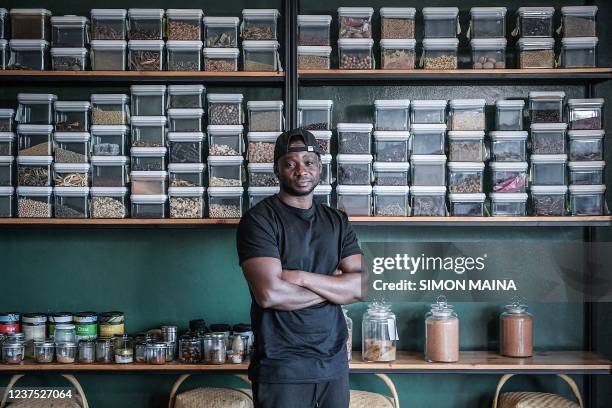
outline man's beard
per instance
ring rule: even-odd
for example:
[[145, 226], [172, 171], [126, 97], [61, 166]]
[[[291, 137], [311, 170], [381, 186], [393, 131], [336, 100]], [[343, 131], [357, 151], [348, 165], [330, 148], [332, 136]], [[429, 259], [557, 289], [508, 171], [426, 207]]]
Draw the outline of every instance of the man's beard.
[[281, 179], [279, 181], [282, 192], [283, 191], [292, 196], [299, 197], [306, 196], [312, 193], [317, 185], [318, 185], [318, 183], [314, 183], [312, 188], [307, 191], [297, 191], [291, 186], [290, 182]]

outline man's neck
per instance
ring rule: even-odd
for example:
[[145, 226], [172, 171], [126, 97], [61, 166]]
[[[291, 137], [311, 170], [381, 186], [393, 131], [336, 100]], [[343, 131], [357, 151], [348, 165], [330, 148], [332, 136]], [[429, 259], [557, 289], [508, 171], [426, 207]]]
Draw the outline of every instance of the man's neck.
[[279, 199], [285, 204], [292, 207], [303, 209], [307, 209], [311, 208], [313, 199], [313, 193], [311, 192], [310, 194], [302, 196], [295, 196], [288, 193], [282, 190], [278, 194]]

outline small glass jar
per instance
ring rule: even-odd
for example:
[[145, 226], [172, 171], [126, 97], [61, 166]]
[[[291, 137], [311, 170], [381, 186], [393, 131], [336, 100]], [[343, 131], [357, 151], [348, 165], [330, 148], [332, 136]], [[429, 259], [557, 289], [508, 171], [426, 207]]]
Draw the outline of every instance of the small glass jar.
[[415, 23], [416, 9], [411, 7], [382, 7], [379, 11], [381, 19], [381, 40], [392, 39], [415, 39]]
[[123, 156], [91, 156], [91, 169], [92, 187], [126, 187], [128, 180], [128, 175], [127, 168], [129, 164], [129, 157]]
[[249, 132], [281, 132], [284, 128], [284, 124], [283, 109], [284, 105], [283, 101], [249, 101], [247, 104]]
[[[275, 187], [279, 185], [279, 181], [274, 172], [274, 163], [248, 163], [247, 167], [249, 186], [252, 187]], [[330, 184], [328, 179], [326, 183], [324, 183], [322, 179], [321, 184], [324, 184]], [[321, 177], [323, 180], [323, 173]], [[328, 173], [328, 177], [330, 176]]]
[[373, 166], [374, 182], [376, 186], [408, 186], [409, 172], [409, 168], [410, 164], [407, 162], [374, 162]]
[[371, 172], [373, 157], [368, 154], [340, 154], [336, 156], [337, 168], [337, 181], [339, 185], [370, 185], [372, 176]]
[[81, 340], [78, 344], [78, 362], [82, 364], [93, 364], [95, 361], [95, 340]]
[[450, 363], [459, 361], [459, 320], [451, 305], [447, 304], [445, 296], [439, 296], [435, 304], [431, 304], [431, 310], [427, 314], [425, 318], [425, 359], [429, 362], [439, 362]]
[[173, 41], [175, 40], [166, 42], [166, 70], [171, 71], [185, 71], [196, 72], [202, 69], [201, 65], [202, 41]]
[[209, 178], [208, 185], [212, 187], [241, 187], [244, 180], [243, 169], [243, 156], [208, 156], [208, 172]]
[[484, 216], [484, 204], [486, 197], [484, 193], [470, 193], [464, 194], [450, 193], [449, 198], [450, 216], [476, 216], [480, 217]]
[[606, 189], [606, 185], [569, 185], [570, 197], [570, 202], [571, 214], [574, 216], [588, 216], [603, 215], [606, 211], [606, 203], [604, 194]]
[[494, 38], [490, 39], [485, 38], [481, 39], [475, 39], [471, 40], [472, 58], [472, 69], [506, 69], [506, 50], [507, 40], [504, 38]]
[[422, 10], [424, 22], [424, 39], [441, 38], [449, 38], [456, 37], [461, 31], [459, 24], [459, 9], [456, 7], [426, 7]]
[[554, 48], [555, 42], [553, 38], [522, 38], [518, 40], [519, 56], [519, 66], [521, 69], [536, 68], [555, 68], [555, 53]]
[[128, 42], [128, 66], [130, 71], [162, 71], [164, 64], [164, 49], [165, 43], [161, 40], [132, 40]]
[[247, 190], [249, 202], [248, 203], [249, 208], [251, 208], [266, 198], [278, 193], [281, 189], [277, 186], [273, 187], [253, 187], [249, 186]]
[[450, 101], [449, 106], [450, 110], [449, 115], [449, 130], [458, 131], [485, 131], [485, 111], [486, 101], [483, 99], [456, 99]]
[[90, 60], [91, 58], [91, 69], [94, 71], [125, 71], [127, 68], [127, 42], [124, 40], [92, 40], [90, 45], [91, 49]]
[[331, 68], [331, 56], [332, 48], [328, 46], [298, 46], [297, 55], [298, 53], [298, 70], [327, 70]]
[[191, 109], [204, 107], [204, 100], [203, 96], [206, 90], [204, 85], [199, 84], [195, 85], [167, 85], [168, 97], [168, 109], [187, 108]]
[[200, 9], [167, 9], [165, 14], [166, 20], [167, 39], [170, 41], [200, 41], [202, 36], [202, 23], [203, 11]]
[[297, 19], [298, 41], [298, 46], [330, 46], [330, 27], [332, 19], [331, 15], [298, 15]]
[[470, 11], [471, 19], [470, 30], [469, 30], [471, 38], [477, 39], [502, 38], [506, 38], [506, 24], [505, 20], [507, 12], [507, 7], [472, 7]]
[[10, 218], [14, 216], [15, 209], [14, 208], [14, 187], [0, 187], [0, 218]]
[[22, 316], [22, 330], [24, 334], [25, 350], [25, 358], [34, 358], [34, 342], [44, 340], [46, 337], [46, 325], [47, 317], [45, 314], [37, 313], [27, 313]]
[[518, 10], [518, 23], [515, 32], [516, 34], [520, 34], [522, 38], [531, 37], [553, 37], [553, 18], [555, 10], [554, 7], [520, 7]]
[[280, 46], [278, 41], [242, 41], [243, 61], [243, 71], [267, 71], [280, 71], [281, 69], [280, 59], [278, 51]]
[[410, 106], [410, 100], [405, 99], [403, 100], [375, 100], [375, 130], [380, 131], [405, 131], [409, 130], [409, 124], [410, 120], [409, 116]]
[[131, 118], [131, 133], [132, 147], [164, 147], [166, 144], [166, 136], [167, 130], [166, 126], [167, 120], [165, 116], [135, 116]]
[[165, 13], [163, 9], [132, 8], [128, 10], [128, 35], [130, 40], [163, 40], [164, 36], [164, 17]]
[[527, 205], [528, 195], [525, 193], [490, 193], [491, 205], [491, 216], [527, 216]]
[[55, 218], [89, 218], [89, 187], [54, 187], [54, 214]]
[[374, 131], [375, 151], [375, 160], [379, 162], [408, 162], [408, 146], [410, 134], [409, 132], [397, 131]]
[[525, 104], [524, 100], [498, 100], [496, 103], [496, 131], [523, 131], [523, 111]]
[[77, 354], [77, 343], [71, 342], [72, 343], [65, 342], [67, 343], [58, 343], [56, 340], [56, 347], [55, 345], [57, 363], [66, 364], [71, 364], [75, 363]]
[[115, 335], [113, 338], [114, 345], [114, 349], [115, 363], [122, 364], [133, 363], [134, 351], [134, 346], [132, 337], [125, 335]]
[[49, 60], [48, 56], [49, 42], [42, 40], [25, 40], [13, 39], [9, 41], [10, 51], [10, 57], [7, 68], [14, 70], [38, 70], [43, 71], [48, 69], [49, 65], [48, 60]]
[[331, 199], [332, 189], [331, 185], [319, 185], [314, 188], [313, 194], [313, 202], [319, 204], [328, 205], [326, 206], [331, 206]]
[[209, 207], [209, 217], [215, 219], [242, 218], [243, 196], [243, 187], [208, 187]]
[[567, 124], [563, 123], [535, 123], [531, 125], [531, 153], [539, 155], [551, 155], [566, 154], [566, 136]]
[[450, 193], [483, 193], [483, 186], [484, 162], [448, 162], [448, 188]]
[[491, 140], [491, 157], [493, 161], [500, 162], [523, 162], [527, 160], [527, 142], [528, 132], [524, 131], [498, 131], [489, 133]]
[[410, 119], [412, 125], [417, 124], [446, 124], [446, 109], [448, 104], [448, 100], [413, 100]]
[[20, 342], [18, 343], [10, 343], [6, 341], [2, 343], [2, 352], [3, 362], [6, 364], [21, 364], [24, 359], [24, 344]]
[[368, 306], [368, 310], [364, 313], [362, 323], [362, 360], [369, 362], [389, 362], [395, 360], [398, 340], [396, 317], [389, 304], [374, 302]]
[[485, 135], [484, 131], [450, 131], [448, 134], [448, 143], [449, 161], [454, 162], [477, 162], [486, 160], [487, 154], [484, 144], [484, 139]]
[[96, 362], [102, 364], [109, 364], [114, 362], [114, 344], [112, 338], [100, 337], [96, 339]]
[[372, 7], [339, 7], [337, 11], [338, 13], [339, 35], [339, 39], [353, 39], [372, 38], [372, 18], [374, 11]]
[[62, 323], [55, 325], [54, 336], [54, 341], [57, 343], [76, 343], [76, 339], [75, 324], [66, 324]]
[[564, 68], [592, 68], [597, 67], [597, 47], [599, 40], [597, 37], [581, 37], [577, 38], [562, 38], [561, 66]]
[[598, 130], [603, 129], [603, 114], [604, 98], [597, 98], [593, 99], [568, 99], [567, 119], [570, 130]]
[[134, 341], [134, 361], [137, 363], [146, 363], [146, 352], [147, 344], [153, 341], [152, 336], [145, 332], [146, 333], [140, 333], [136, 334]]
[[505, 311], [500, 316], [500, 324], [501, 328], [500, 339], [500, 354], [507, 357], [517, 357], [524, 358], [533, 356], [533, 316], [527, 310], [527, 306], [520, 304], [520, 299], [516, 299], [510, 304], [505, 306]]
[[359, 38], [343, 38], [338, 41], [339, 63], [339, 69], [354, 70], [370, 70], [375, 68], [374, 58], [372, 50], [373, 44], [373, 40], [369, 38], [357, 39]]
[[559, 123], [563, 122], [563, 112], [565, 96], [565, 92], [529, 92], [529, 98], [531, 119], [531, 123]]
[[226, 343], [224, 335], [220, 333], [214, 333], [210, 334], [206, 334], [203, 339], [204, 353], [204, 357], [203, 362], [206, 364], [224, 364], [226, 360]]
[[17, 165], [18, 185], [21, 187], [51, 187], [53, 179], [51, 166], [53, 161], [53, 156], [17, 156]]
[[127, 10], [123, 9], [92, 9], [90, 13], [91, 23], [91, 40], [127, 40], [127, 24], [126, 22]]
[[160, 365], [166, 364], [167, 360], [167, 353], [168, 347], [166, 342], [153, 342], [146, 345], [146, 360], [147, 364]]
[[238, 27], [240, 22], [238, 17], [222, 17], [204, 16], [203, 21], [204, 27], [205, 47], [210, 48], [236, 48], [238, 45]]
[[412, 155], [442, 155], [445, 151], [447, 127], [445, 124], [412, 124], [411, 128], [410, 145], [409, 149]]
[[204, 187], [204, 173], [205, 165], [202, 163], [172, 163], [168, 166], [169, 182], [169, 187]]
[[41, 364], [48, 363], [52, 363], [54, 360], [55, 348], [55, 344], [53, 339], [47, 339], [40, 341], [34, 341], [34, 353], [35, 361]]
[[348, 311], [343, 305], [342, 309], [347, 329], [347, 339], [346, 343], [347, 355], [348, 362], [352, 360], [352, 342], [353, 326], [353, 322], [352, 318], [348, 315]]
[[50, 52], [51, 56], [51, 69], [55, 71], [84, 71], [89, 68], [88, 51], [86, 48], [51, 48]]
[[409, 195], [409, 186], [373, 186], [374, 216], [386, 216], [405, 217], [410, 214], [408, 195]]
[[598, 10], [598, 6], [567, 6], [561, 8], [562, 18], [562, 32], [564, 37], [594, 37], [597, 35], [596, 24], [596, 17]]
[[384, 39], [380, 41], [381, 55], [380, 63], [381, 69], [398, 70], [411, 70], [416, 68], [416, 40], [412, 39], [402, 40], [404, 39]]
[[89, 37], [88, 31], [89, 25], [89, 21], [86, 17], [70, 15], [63, 16], [54, 16], [50, 19], [52, 27], [52, 46], [59, 48], [63, 47], [68, 48], [81, 48], [87, 46]]
[[569, 142], [569, 161], [600, 161], [604, 159], [604, 148], [603, 141], [605, 134], [605, 130], [571, 130], [568, 132]]
[[410, 192], [412, 215], [418, 217], [431, 216], [442, 217], [447, 215], [446, 200], [446, 186], [412, 186]]
[[42, 94], [20, 93], [17, 95], [18, 107], [15, 120], [18, 124], [39, 125], [49, 125], [53, 124], [53, 108], [54, 102], [58, 99], [57, 95], [51, 94]]
[[[66, 312], [54, 312], [48, 314], [48, 332], [49, 338], [53, 340], [55, 336], [55, 331], [56, 325], [61, 324], [72, 324], [73, 317], [72, 313]], [[74, 341], [73, 339], [68, 341]]]
[[204, 48], [202, 52], [204, 60], [204, 71], [217, 72], [233, 72], [238, 71], [238, 62], [240, 51], [238, 48]]
[[369, 123], [337, 123], [338, 145], [338, 154], [371, 154], [371, 138], [373, 126]]
[[243, 40], [277, 40], [277, 22], [279, 15], [278, 9], [242, 9], [242, 16], [241, 35]]
[[372, 216], [372, 187], [369, 185], [339, 185], [336, 187], [337, 199], [337, 208], [343, 211], [350, 216]]
[[442, 186], [446, 185], [446, 165], [447, 157], [444, 155], [411, 155], [411, 181], [413, 186]]
[[208, 125], [242, 125], [244, 117], [242, 109], [243, 95], [241, 94], [214, 94], [210, 93], [207, 95], [208, 109]]
[[15, 8], [10, 10], [11, 26], [11, 34], [10, 38], [19, 39], [33, 39], [50, 41], [51, 37], [50, 32], [51, 25], [50, 24], [51, 11], [45, 9], [35, 8]]
[[575, 185], [598, 185], [604, 183], [604, 169], [606, 165], [606, 161], [586, 161], [582, 162], [568, 162], [569, 172], [569, 183]]
[[527, 174], [528, 162], [492, 162], [489, 164], [491, 171], [491, 177], [492, 191], [498, 193], [523, 193], [526, 191], [527, 183]]
[[298, 100], [298, 126], [306, 130], [319, 130], [330, 131], [332, 126], [332, 116], [333, 100]]
[[93, 94], [90, 98], [92, 109], [92, 125], [127, 125], [129, 122], [129, 99], [128, 95], [122, 94]]
[[567, 192], [568, 188], [564, 184], [559, 186], [531, 186], [530, 191], [533, 216], [562, 216], [566, 215]]
[[203, 187], [168, 187], [169, 207], [169, 217], [175, 219], [198, 219], [203, 218], [204, 214], [204, 198], [203, 198], [205, 190]]
[[182, 364], [195, 364], [199, 363], [202, 359], [202, 355], [201, 340], [199, 337], [187, 335], [185, 335], [180, 338], [179, 343], [179, 359]]

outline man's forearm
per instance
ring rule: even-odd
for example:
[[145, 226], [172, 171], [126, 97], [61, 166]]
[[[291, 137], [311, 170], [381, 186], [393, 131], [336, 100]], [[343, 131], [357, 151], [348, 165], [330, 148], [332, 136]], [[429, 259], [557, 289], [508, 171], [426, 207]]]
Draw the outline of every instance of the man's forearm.
[[283, 276], [291, 276], [288, 281], [309, 290], [331, 302], [337, 304], [348, 304], [360, 301], [362, 296], [361, 289], [361, 273], [347, 273], [331, 276], [303, 271], [291, 271]]
[[303, 287], [287, 282], [280, 280], [275, 286], [270, 296], [262, 307], [269, 308], [285, 311], [290, 311], [302, 309], [318, 304], [326, 300], [325, 298], [307, 288]]

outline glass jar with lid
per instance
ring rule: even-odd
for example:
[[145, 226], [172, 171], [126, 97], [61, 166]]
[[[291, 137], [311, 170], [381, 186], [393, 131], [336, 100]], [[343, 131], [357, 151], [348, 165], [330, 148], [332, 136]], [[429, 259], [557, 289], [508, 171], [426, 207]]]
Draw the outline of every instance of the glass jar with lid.
[[500, 349], [500, 354], [509, 357], [531, 357], [533, 354], [533, 316], [527, 310], [527, 306], [522, 304], [519, 298], [514, 298], [512, 303], [505, 306], [506, 311], [501, 314], [500, 319], [501, 331], [500, 336], [501, 340]]
[[140, 363], [146, 363], [146, 350], [147, 344], [153, 341], [152, 336], [148, 333], [143, 332], [136, 334], [134, 341], [134, 358], [135, 362]]
[[147, 364], [162, 365], [167, 362], [167, 356], [168, 346], [166, 342], [161, 341], [157, 342], [151, 342], [146, 345], [146, 360]]
[[209, 364], [224, 364], [226, 359], [226, 342], [225, 337], [223, 333], [210, 333], [205, 335], [203, 340], [204, 350], [204, 363]]
[[133, 361], [134, 348], [133, 341], [132, 337], [125, 335], [116, 335], [113, 337], [114, 345], [114, 349], [115, 363], [122, 364], [132, 363]]
[[383, 302], [375, 302], [368, 306], [368, 310], [364, 314], [362, 324], [362, 357], [364, 361], [377, 362], [387, 362], [396, 360], [396, 353], [398, 337], [397, 331], [395, 314], [391, 311], [391, 306]]
[[22, 316], [22, 328], [25, 338], [25, 358], [34, 358], [34, 342], [44, 340], [46, 337], [46, 328], [47, 316], [42, 313], [27, 313]]
[[54, 345], [53, 339], [45, 339], [41, 341], [34, 341], [34, 356], [37, 363], [52, 363], [54, 359], [55, 347], [55, 343]]
[[350, 316], [349, 317], [348, 310], [344, 307], [342, 307], [342, 309], [346, 324], [347, 328], [347, 339], [346, 343], [347, 353], [347, 357], [349, 361], [352, 359], [352, 341], [353, 325], [353, 321]]
[[76, 342], [76, 338], [75, 325], [67, 323], [66, 324], [62, 323], [63, 324], [56, 324], [54, 332], [54, 339], [56, 343], [65, 342]]
[[71, 364], [75, 363], [77, 352], [77, 342], [65, 342], [59, 343], [56, 341], [56, 357], [58, 363], [67, 364]]
[[200, 362], [202, 358], [201, 339], [193, 334], [186, 334], [181, 337], [179, 341], [179, 358], [181, 363], [186, 364], [196, 364]]
[[96, 363], [108, 364], [114, 362], [114, 348], [113, 339], [109, 337], [100, 337], [96, 339]]
[[445, 296], [439, 296], [434, 304], [431, 305], [431, 310], [427, 314], [425, 320], [426, 343], [425, 346], [425, 359], [430, 362], [455, 362], [459, 360], [459, 321], [457, 316], [453, 310], [452, 306], [447, 303]]
[[95, 344], [94, 340], [81, 340], [78, 344], [78, 359], [79, 363], [86, 364], [90, 364], [94, 363], [95, 359]]
[[24, 342], [10, 342], [5, 340], [2, 345], [2, 352], [3, 362], [6, 364], [19, 364], [23, 361], [24, 357]]

